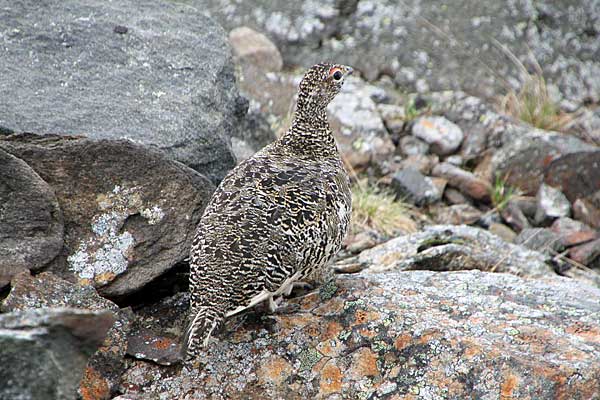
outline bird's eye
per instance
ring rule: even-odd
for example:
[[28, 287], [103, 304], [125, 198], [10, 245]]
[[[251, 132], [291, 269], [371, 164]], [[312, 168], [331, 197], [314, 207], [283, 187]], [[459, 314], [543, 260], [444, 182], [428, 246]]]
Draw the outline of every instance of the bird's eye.
[[333, 79], [337, 81], [341, 80], [343, 75], [341, 71], [339, 70], [338, 70], [334, 72], [332, 76], [333, 76]]

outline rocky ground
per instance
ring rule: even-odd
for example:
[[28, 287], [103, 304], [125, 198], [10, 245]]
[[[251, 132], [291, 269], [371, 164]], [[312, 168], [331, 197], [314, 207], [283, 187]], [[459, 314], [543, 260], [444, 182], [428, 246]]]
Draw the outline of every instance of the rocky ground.
[[[0, 399], [194, 399], [198, 398], [439, 399], [591, 399], [600, 397], [600, 106], [600, 18], [598, 2], [520, 1], [503, 6], [490, 2], [466, 2], [447, 7], [423, 0], [407, 2], [335, 1], [308, 2], [197, 0], [186, 2], [38, 2], [26, 0], [0, 7], [0, 257], [0, 382]], [[295, 91], [304, 68], [324, 59], [353, 65], [357, 71], [328, 109], [332, 127], [354, 184], [356, 212], [352, 231], [333, 267], [336, 279], [310, 292], [296, 293], [276, 315], [255, 310], [231, 321], [196, 364], [182, 367], [177, 353], [187, 310], [187, 254], [195, 227], [212, 192], [227, 171], [281, 134], [290, 122]], [[544, 74], [544, 92], [556, 106], [555, 126], [523, 121], [513, 114], [501, 94], [522, 88], [534, 74]]]

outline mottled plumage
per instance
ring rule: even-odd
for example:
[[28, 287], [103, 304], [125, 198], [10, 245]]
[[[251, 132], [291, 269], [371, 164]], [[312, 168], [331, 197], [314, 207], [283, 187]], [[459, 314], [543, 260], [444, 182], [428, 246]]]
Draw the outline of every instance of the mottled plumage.
[[348, 228], [351, 210], [351, 197], [349, 181], [327, 120], [326, 107], [339, 91], [346, 75], [352, 72], [351, 68], [339, 65], [317, 64], [307, 72], [300, 84], [296, 109], [291, 127], [282, 137], [233, 169], [219, 185], [202, 216], [190, 255], [190, 287], [191, 301], [190, 322], [183, 345], [188, 357], [193, 357], [218, 329], [226, 318], [264, 301], [274, 308], [273, 298], [291, 292], [293, 284], [320, 274], [327, 263], [339, 250]]

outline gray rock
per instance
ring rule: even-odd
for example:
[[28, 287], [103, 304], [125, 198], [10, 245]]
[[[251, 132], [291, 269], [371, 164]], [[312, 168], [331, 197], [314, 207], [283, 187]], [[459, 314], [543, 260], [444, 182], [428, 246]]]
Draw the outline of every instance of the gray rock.
[[366, 84], [358, 78], [350, 77], [346, 81], [341, 91], [328, 106], [332, 128], [336, 134], [336, 140], [341, 153], [347, 162], [354, 167], [366, 166], [371, 163], [377, 163], [385, 160], [393, 154], [395, 147], [389, 136], [378, 111], [375, 100], [379, 97], [385, 96], [378, 87]]
[[398, 198], [415, 205], [420, 206], [435, 203], [441, 199], [442, 194], [430, 178], [423, 175], [417, 170], [412, 168], [407, 168], [396, 172], [392, 177], [391, 187], [393, 188]]
[[282, 58], [276, 46], [263, 34], [247, 27], [240, 27], [232, 30], [229, 34], [229, 40], [234, 54], [239, 60], [253, 64], [266, 71], [281, 71], [283, 64]]
[[595, 268], [600, 267], [600, 263], [597, 261], [600, 261], [600, 239], [597, 239], [590, 242], [573, 247], [569, 249], [569, 258], [576, 262], [580, 264], [591, 268]]
[[0, 9], [0, 35], [3, 39], [3, 54], [0, 60], [0, 74], [3, 78], [3, 100], [0, 104], [0, 127], [10, 130], [71, 135], [85, 135], [97, 139], [127, 139], [165, 151], [169, 156], [208, 176], [216, 183], [234, 166], [235, 160], [228, 140], [240, 127], [248, 105], [236, 89], [230, 49], [223, 29], [199, 9], [181, 3], [122, 1], [118, 4], [80, 0], [66, 2], [52, 0], [41, 5], [35, 0], [24, 0], [14, 7]]
[[483, 212], [472, 205], [467, 203], [468, 204], [458, 204], [447, 206], [441, 206], [430, 210], [435, 214], [433, 218], [436, 224], [449, 225], [469, 225], [474, 224], [479, 221], [484, 216]]
[[74, 284], [64, 280], [49, 272], [43, 272], [33, 277], [26, 271], [15, 276], [11, 284], [11, 289], [8, 295], [0, 305], [0, 312], [8, 312], [23, 311], [34, 308], [49, 308], [66, 307], [79, 308], [96, 311], [103, 310], [118, 310], [117, 305], [97, 294], [93, 287]]
[[511, 199], [506, 205], [500, 212], [503, 220], [518, 232], [522, 231], [523, 229], [530, 228], [530, 223], [527, 217], [520, 206], [518, 201]]
[[498, 236], [504, 240], [509, 243], [514, 242], [517, 235], [511, 228], [503, 224], [499, 223], [493, 223], [488, 227], [489, 232], [494, 234]]
[[[133, 360], [123, 378], [123, 388], [127, 388], [128, 396], [140, 395], [163, 398], [325, 399], [398, 398], [501, 398], [506, 392], [519, 399], [535, 393], [536, 399], [548, 400], [562, 397], [579, 400], [598, 397], [600, 384], [600, 345], [597, 339], [600, 326], [600, 290], [560, 276], [544, 281], [477, 271], [446, 272], [404, 271], [346, 276], [306, 296], [289, 300], [290, 305], [303, 311], [262, 318], [248, 316], [245, 322], [213, 341], [194, 364], [179, 371], [149, 362]], [[557, 385], [548, 382], [565, 382], [572, 378], [571, 384]], [[572, 379], [574, 371], [580, 371], [577, 379]]]
[[569, 200], [573, 202], [577, 199], [593, 196], [597, 193], [600, 198], [600, 179], [598, 173], [600, 169], [600, 149], [593, 151], [577, 152], [566, 155], [552, 162], [546, 169], [544, 175], [544, 182], [549, 185], [557, 188], [561, 190]]
[[553, 255], [565, 249], [561, 241], [561, 237], [550, 229], [546, 228], [528, 228], [521, 231], [514, 240], [514, 243], [547, 255]]
[[393, 104], [378, 104], [377, 108], [389, 133], [393, 136], [399, 137], [403, 134], [405, 126], [405, 107]]
[[600, 45], [597, 40], [599, 9], [595, 1], [575, 0], [567, 5], [550, 0], [503, 3], [491, 1], [468, 1], [441, 8], [438, 1], [420, 0], [408, 3], [391, 0], [378, 1], [332, 0], [310, 1], [292, 4], [282, 0], [270, 1], [258, 0], [241, 2], [218, 0], [198, 0], [193, 3], [200, 9], [206, 9], [229, 29], [245, 25], [265, 33], [275, 42], [282, 53], [285, 64], [307, 66], [323, 60], [335, 60], [353, 66], [370, 80], [382, 75], [391, 76], [400, 85], [409, 89], [425, 87], [435, 90], [462, 88], [466, 91], [491, 98], [508, 85], [517, 87], [520, 70], [507, 54], [512, 54], [527, 67], [535, 68], [532, 60], [538, 60], [549, 83], [555, 85], [563, 98], [576, 104], [597, 103], [600, 99], [600, 84], [596, 78], [600, 73]]
[[4, 383], [0, 388], [0, 399], [30, 399], [34, 400], [59, 399], [78, 399], [77, 391], [87, 360], [102, 343], [109, 329], [115, 321], [114, 313], [107, 311], [93, 311], [63, 308], [45, 308], [0, 315], [0, 357], [3, 361], [0, 365], [0, 381]]
[[187, 257], [198, 220], [214, 188], [208, 179], [180, 163], [168, 159], [162, 154], [126, 141], [95, 140], [45, 135], [22, 134], [9, 136], [0, 141], [0, 147], [27, 162], [53, 189], [62, 208], [65, 224], [65, 245], [59, 257], [54, 260], [50, 269], [64, 278], [95, 286], [105, 295], [112, 297], [125, 295], [139, 289]]
[[459, 190], [449, 187], [444, 192], [444, 198], [450, 205], [469, 204], [471, 202], [468, 197], [461, 193]]
[[583, 243], [593, 240], [600, 237], [600, 233], [590, 227], [584, 223], [567, 217], [563, 217], [555, 220], [550, 229], [560, 237], [561, 244], [565, 247], [567, 247]]
[[479, 228], [457, 225], [436, 225], [425, 227], [423, 231], [408, 235], [399, 237], [365, 251], [358, 255], [352, 262], [356, 262], [364, 266], [368, 272], [398, 271], [420, 269], [427, 269], [440, 271], [476, 269], [497, 272], [506, 272], [521, 276], [541, 278], [554, 274], [552, 268], [546, 263], [547, 257], [537, 252], [506, 242], [499, 237]]
[[536, 197], [537, 201], [537, 208], [535, 216], [535, 220], [538, 225], [546, 224], [557, 218], [570, 216], [571, 206], [569, 201], [561, 191], [543, 183], [540, 187]]
[[0, 289], [7, 285], [15, 274], [21, 271], [39, 271], [49, 264], [61, 251], [63, 244], [63, 216], [57, 199], [51, 187], [23, 161], [0, 149]]
[[439, 164], [439, 160], [438, 156], [434, 155], [410, 155], [398, 162], [398, 169], [416, 169], [424, 175], [429, 175], [434, 167]]
[[429, 151], [430, 145], [424, 141], [418, 138], [413, 136], [408, 135], [404, 136], [400, 139], [399, 146], [401, 153], [407, 156], [426, 155]]
[[428, 117], [422, 117], [416, 120], [412, 126], [412, 134], [416, 137], [421, 139], [431, 145], [431, 151], [441, 156], [454, 153], [461, 145], [464, 135], [460, 127], [443, 117], [437, 116], [432, 116]]
[[600, 206], [596, 206], [593, 202], [587, 199], [577, 199], [573, 204], [573, 213], [575, 218], [582, 221], [587, 224], [600, 230]]

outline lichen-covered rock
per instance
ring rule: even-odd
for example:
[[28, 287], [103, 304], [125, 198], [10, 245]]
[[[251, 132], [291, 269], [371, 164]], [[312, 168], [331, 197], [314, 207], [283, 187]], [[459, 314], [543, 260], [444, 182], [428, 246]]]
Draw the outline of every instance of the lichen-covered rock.
[[62, 251], [63, 241], [63, 216], [57, 199], [50, 186], [30, 167], [22, 160], [0, 149], [0, 289], [7, 285], [14, 275], [22, 271], [39, 271], [50, 263]]
[[541, 184], [536, 197], [537, 207], [535, 217], [535, 222], [539, 225], [547, 224], [560, 217], [567, 217], [570, 215], [571, 205], [566, 196], [559, 190], [546, 184]]
[[88, 358], [93, 354], [103, 341], [107, 332], [116, 319], [111, 311], [94, 311], [65, 308], [42, 308], [0, 315], [0, 383], [0, 399], [30, 399], [34, 400], [59, 399], [78, 399], [77, 390]]
[[[467, 1], [442, 7], [436, 0], [416, 0], [409, 3], [395, 0], [312, 0], [294, 3], [282, 0], [270, 1], [197, 0], [192, 3], [209, 12], [229, 29], [245, 25], [265, 33], [277, 43], [286, 64], [308, 66], [322, 60], [334, 59], [357, 68], [370, 80], [386, 74], [405, 87], [424, 90], [461, 89], [491, 97], [509, 85], [518, 86], [519, 66], [507, 56], [508, 51], [527, 66], [538, 66], [531, 60], [538, 60], [549, 83], [556, 87], [562, 98], [574, 104], [597, 103], [600, 98], [600, 84], [596, 78], [600, 69], [600, 45], [597, 39], [599, 10], [595, 1], [573, 0], [567, 5], [550, 0], [537, 1], [529, 0], [508, 3], [491, 1]], [[497, 38], [498, 44], [493, 43], [489, 38]]]
[[441, 156], [452, 154], [459, 148], [462, 142], [464, 135], [460, 127], [443, 117], [437, 116], [419, 118], [412, 126], [412, 134], [416, 137], [421, 139], [431, 145], [432, 152]]
[[118, 3], [77, 0], [66, 2], [55, 0], [40, 3], [35, 0], [23, 0], [12, 6], [0, 8], [0, 35], [3, 39], [3, 52], [0, 58], [0, 75], [2, 79], [2, 100], [0, 104], [0, 130], [86, 136], [97, 139], [129, 139], [137, 143], [161, 149], [171, 157], [204, 174], [216, 183], [236, 164], [229, 143], [229, 137], [240, 129], [248, 104], [240, 95], [236, 87], [231, 54], [226, 34], [221, 27], [198, 8], [175, 2], [163, 2], [124, 0]]
[[375, 100], [385, 97], [385, 92], [377, 87], [367, 84], [358, 78], [350, 77], [346, 81], [341, 91], [331, 102], [328, 107], [331, 123], [340, 152], [346, 161], [354, 167], [364, 167], [372, 163], [379, 163], [390, 157], [393, 153], [395, 148], [388, 134], [380, 114], [377, 109]]
[[216, 339], [194, 364], [180, 370], [135, 360], [124, 376], [123, 389], [133, 396], [140, 393], [161, 398], [196, 399], [305, 399], [462, 398], [497, 399], [502, 397], [577, 400], [596, 398], [600, 393], [600, 290], [562, 278], [551, 279], [546, 282], [478, 271], [454, 272], [409, 271], [343, 277], [307, 296], [289, 301], [299, 307], [299, 312], [253, 319]]
[[51, 270], [65, 278], [92, 285], [108, 296], [122, 296], [140, 288], [187, 257], [197, 223], [214, 187], [207, 178], [180, 163], [167, 159], [163, 154], [123, 140], [117, 141], [54, 136], [50, 135], [16, 134], [0, 139], [0, 147], [27, 162], [54, 190], [63, 212], [65, 227], [65, 245], [61, 253], [50, 266]]
[[522, 276], [539, 278], [554, 274], [552, 269], [546, 262], [548, 258], [539, 253], [504, 241], [500, 238], [482, 229], [461, 225], [435, 225], [426, 227], [421, 231], [413, 234], [397, 237], [377, 246], [362, 252], [358, 256], [341, 261], [335, 266], [342, 271], [347, 265], [358, 264], [365, 270], [375, 272], [394, 270], [407, 270], [424, 269], [442, 271], [477, 269], [486, 271], [507, 272]]

